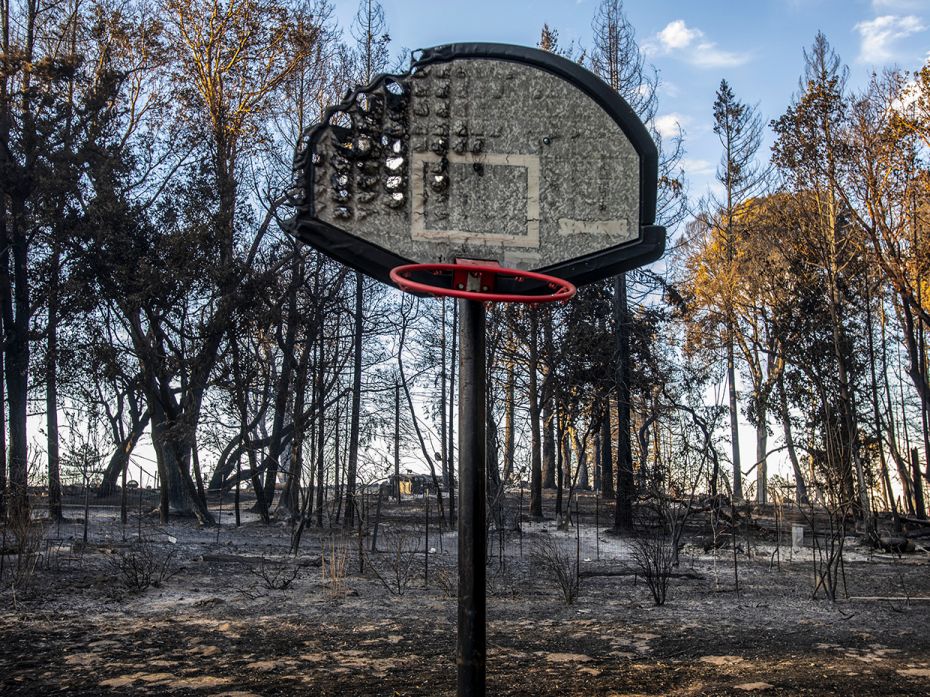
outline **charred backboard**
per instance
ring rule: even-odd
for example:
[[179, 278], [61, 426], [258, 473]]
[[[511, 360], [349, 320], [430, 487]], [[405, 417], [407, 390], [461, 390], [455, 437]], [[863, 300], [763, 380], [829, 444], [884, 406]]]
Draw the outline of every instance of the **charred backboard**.
[[348, 95], [344, 102], [328, 110], [323, 121], [303, 133], [295, 160], [297, 183], [292, 197], [297, 210], [289, 229], [302, 240], [358, 270], [386, 281], [391, 268], [408, 263], [454, 262], [458, 258], [494, 260], [506, 266], [548, 273], [582, 285], [658, 259], [664, 248], [665, 230], [654, 225], [658, 153], [648, 132], [624, 100], [592, 73], [557, 55], [530, 48], [493, 44], [454, 44], [421, 51], [405, 75], [384, 75]]

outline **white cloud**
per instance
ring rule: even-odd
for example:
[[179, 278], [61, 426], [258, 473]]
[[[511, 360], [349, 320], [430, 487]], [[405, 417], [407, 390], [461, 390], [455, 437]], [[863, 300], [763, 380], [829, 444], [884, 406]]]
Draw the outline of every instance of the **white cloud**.
[[658, 91], [662, 95], [669, 98], [677, 98], [681, 93], [681, 91], [677, 84], [668, 80], [664, 80], [659, 83]]
[[725, 51], [717, 48], [716, 44], [709, 42], [705, 42], [698, 45], [694, 53], [691, 58], [691, 62], [697, 66], [706, 68], [731, 67], [742, 65], [749, 61], [749, 55], [744, 53], [740, 53]]
[[654, 125], [657, 132], [664, 138], [671, 138], [679, 135], [679, 130], [684, 131], [687, 124], [690, 123], [690, 118], [684, 115], [677, 113], [668, 113], [656, 117], [654, 121]]
[[883, 15], [870, 20], [860, 22], [853, 27], [860, 33], [861, 42], [859, 55], [857, 61], [865, 63], [885, 63], [893, 60], [894, 55], [892, 46], [895, 41], [926, 30], [920, 18], [914, 15], [901, 16]]
[[655, 86], [649, 83], [645, 82], [637, 87], [635, 91], [637, 95], [646, 100], [648, 100], [655, 91]]
[[899, 113], [911, 111], [921, 96], [921, 89], [919, 84], [911, 79], [901, 90], [900, 96], [891, 103], [890, 108], [894, 111]]
[[679, 19], [671, 22], [656, 36], [667, 51], [684, 48], [691, 44], [693, 40], [701, 37], [702, 33], [700, 30], [689, 28], [684, 21]]
[[706, 39], [703, 31], [695, 27], [689, 27], [684, 20], [679, 19], [669, 22], [651, 41], [644, 43], [644, 49], [650, 52], [676, 56], [700, 68], [709, 68], [732, 67], [744, 64], [750, 60], [749, 54], [727, 51], [719, 48], [715, 42]]
[[701, 177], [714, 175], [716, 172], [716, 166], [712, 162], [702, 159], [682, 158], [681, 163], [681, 167], [686, 175]]

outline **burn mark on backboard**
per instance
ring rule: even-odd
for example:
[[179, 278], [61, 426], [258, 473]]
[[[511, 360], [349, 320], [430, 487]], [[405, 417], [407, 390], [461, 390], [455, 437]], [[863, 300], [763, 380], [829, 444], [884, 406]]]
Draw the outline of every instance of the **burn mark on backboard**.
[[[609, 110], [595, 88], [578, 89], [574, 81], [579, 68], [534, 50], [490, 45], [464, 45], [429, 50], [430, 60], [415, 61], [408, 74], [381, 76], [365, 87], [357, 89], [300, 138], [294, 163], [298, 181], [288, 194], [298, 211], [295, 226], [301, 238], [350, 263], [367, 264], [367, 255], [418, 262], [448, 260], [456, 256], [495, 259], [519, 268], [547, 269], [637, 241], [649, 202], [644, 203], [640, 186], [641, 148], [630, 139], [618, 109]], [[580, 268], [586, 273], [599, 273], [597, 264]], [[378, 262], [382, 278], [389, 263]]]

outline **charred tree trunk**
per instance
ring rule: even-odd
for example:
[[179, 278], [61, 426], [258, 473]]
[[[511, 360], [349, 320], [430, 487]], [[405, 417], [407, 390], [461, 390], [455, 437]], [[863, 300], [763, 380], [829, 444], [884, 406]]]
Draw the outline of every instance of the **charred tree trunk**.
[[[493, 371], [488, 371], [484, 393], [486, 397], [486, 402], [484, 410], [487, 422], [485, 427], [486, 445], [485, 463], [487, 475], [486, 491], [490, 501], [495, 501], [501, 483], [500, 438], [497, 421], [494, 415], [496, 391], [493, 386]], [[488, 350], [487, 362], [492, 365], [496, 363], [493, 344]]]
[[760, 401], [757, 407], [758, 424], [756, 428], [756, 501], [760, 504], [768, 503], [767, 476], [767, 450], [768, 440], [767, 407]]
[[[317, 378], [316, 391], [318, 395], [316, 458], [316, 510], [317, 526], [323, 528], [323, 509], [325, 489], [325, 463], [324, 459], [325, 445], [325, 390], [323, 352], [323, 327], [321, 321], [317, 351], [316, 380]], [[350, 440], [350, 454], [351, 452], [351, 445], [354, 441]], [[355, 432], [356, 440], [359, 434]], [[353, 417], [353, 425], [355, 425], [354, 416]], [[355, 397], [353, 394], [353, 405]]]
[[[31, 81], [32, 69], [23, 70], [20, 78], [13, 78], [9, 57], [12, 53], [10, 3], [4, 3], [2, 8], [4, 64], [7, 69], [0, 78], [0, 166], [3, 199], [0, 203], [0, 312], [4, 334], [4, 371], [9, 424], [9, 437], [7, 459], [9, 470], [9, 500], [8, 515], [10, 520], [24, 523], [30, 516], [28, 493], [28, 373], [30, 360], [29, 323], [31, 310], [30, 281], [28, 270], [29, 237], [26, 227], [26, 204], [32, 193], [38, 139], [34, 115], [33, 100], [36, 93]], [[33, 62], [37, 20], [40, 10], [38, 2], [26, 3], [24, 22], [18, 29], [23, 32], [18, 49], [19, 60], [27, 64]], [[17, 147], [12, 141], [18, 137], [23, 152], [20, 158], [12, 157]], [[19, 133], [10, 133], [14, 127]]]
[[[554, 415], [555, 411], [552, 397], [555, 377], [551, 373], [551, 367], [546, 365], [544, 374], [543, 387], [541, 391], [542, 413], [542, 450], [542, 488], [551, 490], [556, 488], [556, 446], [554, 434], [555, 424]], [[553, 351], [552, 322], [552, 313], [547, 308], [545, 323], [543, 329], [544, 350], [546, 355], [552, 355]]]
[[5, 523], [7, 516], [8, 488], [7, 479], [7, 458], [6, 435], [6, 409], [5, 382], [3, 378], [4, 372], [4, 352], [0, 350], [0, 524]]
[[164, 432], [166, 427], [164, 410], [157, 398], [149, 392], [146, 396], [149, 411], [152, 416], [151, 431], [153, 447], [155, 451], [159, 482], [159, 502], [160, 519], [161, 523], [167, 523], [172, 512], [184, 513], [187, 502], [183, 496], [179, 496], [182, 490], [179, 483], [171, 484], [170, 477], [176, 477], [176, 468], [170, 454], [166, 452]]
[[879, 403], [876, 364], [876, 354], [874, 346], [874, 330], [872, 301], [870, 284], [867, 279], [866, 286], [866, 323], [870, 385], [870, 393], [872, 410], [873, 424], [878, 442], [880, 473], [886, 504], [892, 513], [896, 529], [900, 529], [900, 522], [892, 487], [884, 443], [884, 426]]
[[789, 457], [795, 477], [797, 500], [799, 504], [806, 505], [809, 501], [805, 480], [801, 467], [794, 442], [789, 411], [783, 377], [779, 375], [777, 386], [780, 403], [780, 414], [784, 436]]
[[888, 357], [887, 353], [888, 341], [885, 312], [881, 304], [879, 307], [880, 317], [882, 372], [884, 399], [888, 416], [888, 436], [886, 443], [896, 467], [903, 491], [903, 502], [906, 513], [914, 514], [912, 490], [908, 468], [897, 447], [896, 422], [893, 411], [893, 400], [890, 388]]
[[486, 388], [485, 393], [488, 403], [485, 408], [486, 422], [485, 434], [486, 442], [486, 452], [485, 459], [487, 480], [485, 489], [488, 503], [486, 508], [494, 519], [497, 529], [503, 529], [503, 511], [501, 495], [501, 488], [502, 484], [500, 470], [497, 424], [493, 416], [493, 408], [491, 403], [493, 390]]
[[[294, 393], [292, 407], [290, 430], [291, 434], [288, 474], [284, 490], [279, 500], [279, 508], [284, 506], [292, 522], [299, 517], [301, 506], [301, 491], [303, 472], [303, 446], [307, 421], [307, 417], [304, 413], [312, 347], [312, 341], [305, 341], [299, 355], [294, 372]], [[315, 334], [310, 329], [307, 336]]]
[[[857, 439], [858, 428], [855, 407], [849, 381], [846, 356], [842, 349], [845, 344], [845, 333], [838, 324], [839, 319], [834, 319], [834, 350], [836, 358], [843, 431], [843, 445], [849, 456], [842, 463], [846, 493], [857, 515], [862, 518], [868, 518], [871, 514], [862, 461], [859, 455]], [[859, 495], [856, 498], [853, 481], [855, 475]]]
[[283, 357], [275, 397], [273, 421], [270, 442], [264, 458], [265, 479], [263, 490], [255, 493], [264, 497], [264, 507], [270, 510], [274, 502], [279, 462], [286, 446], [282, 435], [291, 394], [296, 334], [299, 321], [297, 302], [297, 289], [302, 276], [299, 252], [295, 248], [292, 252], [291, 275], [288, 287], [287, 308], [285, 315], [286, 326], [283, 341], [279, 342]]
[[537, 385], [538, 357], [538, 320], [537, 307], [529, 307], [530, 328], [528, 374], [528, 394], [531, 437], [531, 467], [530, 490], [530, 516], [535, 519], [542, 519], [542, 476], [540, 454], [540, 412], [539, 397]]
[[559, 417], [557, 430], [559, 447], [557, 455], [556, 470], [556, 490], [555, 513], [557, 520], [561, 520], [563, 509], [563, 503], [564, 489], [566, 478], [566, 471], [569, 470], [571, 461], [571, 445], [566, 430], [562, 425], [562, 419]]
[[346, 493], [345, 520], [347, 526], [352, 526], [355, 518], [358, 452], [360, 432], [361, 388], [362, 377], [363, 319], [364, 292], [362, 275], [356, 272], [354, 327], [353, 380], [351, 410], [351, 422], [349, 436], [349, 450], [346, 477]]
[[199, 461], [199, 452], [195, 435], [191, 449], [192, 469], [194, 474], [197, 494], [200, 499], [206, 503], [206, 494], [204, 487], [203, 479]]
[[46, 427], [48, 467], [48, 498], [49, 516], [52, 521], [62, 520], [61, 480], [60, 473], [58, 406], [58, 377], [57, 373], [58, 347], [59, 297], [60, 253], [57, 238], [53, 240], [49, 275], [47, 337], [47, 349], [45, 361], [46, 401]]
[[612, 449], [611, 419], [610, 404], [609, 400], [605, 399], [603, 415], [601, 424], [600, 439], [601, 446], [599, 459], [601, 491], [604, 498], [613, 498], [615, 494]]
[[732, 495], [735, 502], [743, 500], [741, 461], [738, 428], [738, 402], [735, 381], [735, 366], [734, 349], [732, 339], [728, 339], [727, 346], [727, 374], [731, 445], [732, 477]]
[[340, 427], [341, 419], [339, 401], [337, 401], [335, 407], [335, 416], [333, 421], [333, 504], [336, 509], [333, 525], [340, 526], [343, 504], [343, 488], [344, 482], [340, 482], [340, 476], [344, 476], [344, 472], [340, 474], [341, 470], [340, 463]]
[[[407, 328], [407, 319], [404, 315], [401, 327], [397, 352], [397, 365], [400, 385], [403, 390], [408, 408], [412, 425], [423, 456], [427, 463], [433, 485], [437, 493], [437, 502], [440, 518], [445, 518], [445, 511], [440, 483], [436, 472], [434, 460], [435, 451], [431, 454], [422, 433], [414, 405], [409, 384], [406, 378], [403, 359]], [[486, 443], [475, 444], [476, 448], [486, 449]]]
[[202, 524], [212, 525], [214, 521], [207, 507], [206, 502], [199, 494], [190, 470], [192, 449], [188, 440], [177, 436], [177, 432], [189, 428], [186, 424], [168, 421], [161, 407], [149, 400], [149, 409], [152, 414], [152, 438], [158, 462], [163, 491], [167, 483], [167, 490], [162, 492], [162, 515], [166, 521], [169, 514], [188, 515], [195, 514]]
[[[247, 371], [243, 363], [239, 344], [235, 336], [230, 335], [229, 341], [232, 358], [233, 392], [239, 419], [239, 440], [243, 447], [238, 449], [235, 457], [236, 475], [235, 488], [236, 486], [237, 526], [239, 522], [239, 492], [241, 481], [241, 457], [244, 449], [247, 453], [249, 460], [252, 488], [257, 493], [256, 500], [256, 507], [264, 523], [271, 522], [265, 499], [261, 494], [262, 488], [261, 480], [257, 471], [257, 465], [254, 449], [248, 445], [249, 441], [249, 416], [248, 412]], [[153, 419], [153, 442], [154, 440], [155, 423]], [[163, 495], [163, 507], [165, 497]]]
[[914, 498], [914, 505], [916, 517], [920, 519], [926, 519], [926, 510], [923, 491], [922, 480], [919, 463], [919, 456], [916, 448], [911, 448], [911, 460]]
[[[27, 237], [22, 227], [22, 203], [13, 199], [10, 230], [3, 230], [2, 251], [0, 255], [0, 302], [2, 306], [4, 331], [6, 336], [4, 365], [9, 424], [9, 515], [11, 520], [26, 520], [30, 514], [28, 495], [28, 375], [30, 352], [28, 337], [30, 302], [27, 265], [28, 247]], [[12, 276], [8, 267], [12, 261]]]
[[617, 483], [614, 528], [622, 532], [631, 532], [633, 528], [633, 518], [632, 503], [635, 498], [631, 441], [631, 399], [630, 332], [630, 320], [626, 289], [626, 274], [619, 274], [614, 281], [614, 309], [616, 333], [616, 374], [618, 425]]
[[[10, 239], [9, 210], [5, 200], [0, 200], [0, 326], [3, 336], [9, 338], [9, 327], [14, 318], [13, 303], [13, 287], [10, 275]], [[7, 408], [6, 363], [10, 348], [5, 342], [0, 352], [0, 442], [3, 446], [0, 450], [0, 525], [6, 522], [9, 507], [7, 433]], [[0, 145], [5, 153], [9, 151], [11, 122], [12, 100], [10, 94], [10, 78], [5, 72], [0, 74]], [[10, 56], [10, 2], [2, 4], [2, 15], [0, 15], [2, 48], [3, 56]], [[4, 189], [8, 182], [3, 181]]]
[[542, 402], [542, 485], [544, 489], [555, 489], [556, 465], [556, 446], [553, 431], [555, 424], [552, 400], [547, 397], [543, 397]]
[[148, 425], [149, 421], [149, 413], [147, 409], [140, 415], [130, 409], [131, 419], [130, 432], [121, 442], [117, 443], [111, 456], [104, 474], [98, 494], [101, 497], [110, 495], [116, 491], [116, 482], [128, 463], [131, 454], [136, 444]]
[[580, 442], [577, 434], [575, 437], [575, 448], [578, 473], [576, 477], [580, 489], [585, 491], [591, 489], [586, 443]]
[[[283, 507], [291, 521], [295, 520], [299, 512], [300, 504], [300, 491], [303, 468], [303, 425], [295, 422], [293, 424], [293, 435], [289, 446], [290, 451], [287, 476], [285, 487], [279, 500], [279, 509]], [[304, 403], [304, 392], [305, 386], [297, 379], [295, 386], [293, 413], [292, 419], [301, 419]]]

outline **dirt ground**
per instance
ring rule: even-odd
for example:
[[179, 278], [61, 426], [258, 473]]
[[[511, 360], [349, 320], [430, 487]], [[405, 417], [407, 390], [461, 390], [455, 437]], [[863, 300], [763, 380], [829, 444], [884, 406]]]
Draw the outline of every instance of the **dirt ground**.
[[[188, 694], [193, 695], [446, 695], [455, 693], [455, 536], [432, 521], [427, 548], [422, 501], [385, 507], [378, 548], [359, 572], [358, 537], [307, 529], [297, 558], [289, 555], [290, 529], [286, 524], [261, 525], [250, 515], [237, 531], [227, 509], [218, 532], [183, 520], [164, 527], [147, 515], [121, 526], [113, 509], [93, 508], [86, 547], [79, 519], [46, 530], [34, 576], [14, 592], [10, 587], [15, 558], [6, 554], [0, 610], [0, 695]], [[632, 541], [606, 535], [606, 511], [600, 510], [596, 527], [590, 500], [579, 529], [558, 530], [554, 522], [526, 523], [522, 532], [493, 537], [489, 553], [488, 693], [494, 695], [930, 695], [930, 557], [922, 550], [899, 559], [850, 546], [845, 556], [845, 588], [840, 584], [841, 600], [812, 599], [813, 565], [809, 546], [794, 550], [762, 532], [738, 545], [739, 594], [735, 593], [732, 548], [706, 553], [693, 536], [683, 550], [665, 605], [656, 607], [631, 557]], [[551, 539], [572, 559], [581, 558], [580, 596], [569, 606], [532, 551]], [[143, 553], [176, 573], [158, 586], [139, 592], [128, 590], [116, 566]], [[373, 529], [362, 540], [370, 548]]]

